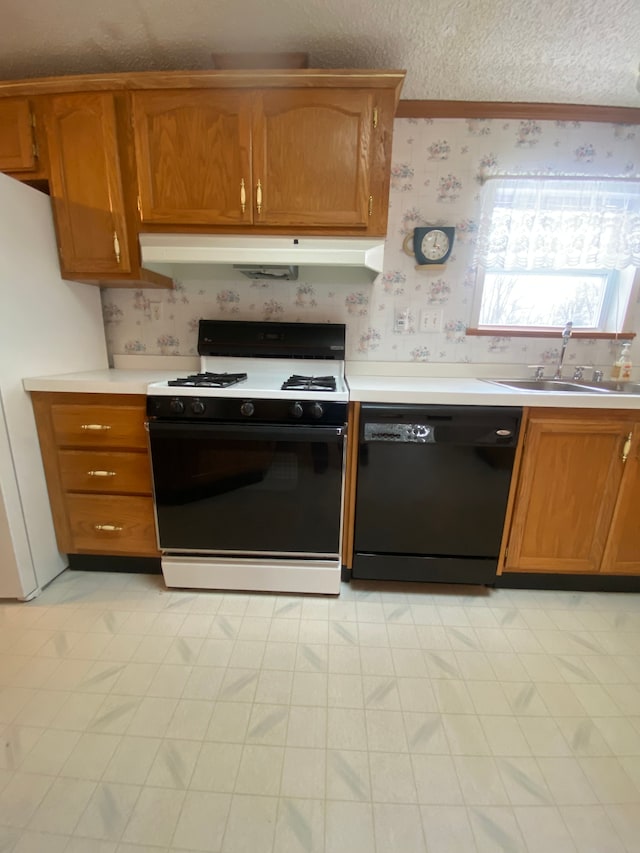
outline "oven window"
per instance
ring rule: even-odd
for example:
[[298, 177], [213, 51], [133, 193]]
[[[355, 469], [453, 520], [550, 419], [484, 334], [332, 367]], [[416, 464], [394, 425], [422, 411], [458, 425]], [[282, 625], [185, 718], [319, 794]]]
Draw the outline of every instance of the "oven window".
[[152, 423], [149, 428], [160, 546], [163, 550], [207, 552], [230, 551], [241, 553], [261, 552], [335, 555], [339, 553], [340, 522], [342, 491], [343, 440], [336, 429], [300, 428], [299, 438], [291, 439], [291, 427], [283, 439], [278, 438], [278, 429], [240, 426], [235, 435], [226, 424], [223, 430], [206, 424], [184, 425]]

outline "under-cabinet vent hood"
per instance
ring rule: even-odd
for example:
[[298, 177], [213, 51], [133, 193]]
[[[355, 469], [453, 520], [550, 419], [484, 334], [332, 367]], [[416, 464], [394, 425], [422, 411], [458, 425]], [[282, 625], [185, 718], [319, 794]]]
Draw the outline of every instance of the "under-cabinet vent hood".
[[382, 238], [370, 239], [355, 237], [308, 237], [232, 236], [193, 234], [156, 234], [144, 233], [139, 235], [143, 267], [178, 278], [187, 276], [195, 278], [208, 277], [219, 279], [237, 278], [241, 275], [270, 280], [300, 280], [333, 283], [353, 283], [372, 282], [383, 269], [384, 242]]

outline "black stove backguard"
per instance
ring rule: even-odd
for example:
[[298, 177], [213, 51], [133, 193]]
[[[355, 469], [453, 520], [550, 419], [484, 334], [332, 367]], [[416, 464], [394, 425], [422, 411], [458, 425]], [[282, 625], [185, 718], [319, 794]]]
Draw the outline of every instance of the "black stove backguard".
[[342, 324], [326, 323], [283, 323], [275, 322], [212, 320], [201, 319], [199, 324], [198, 353], [203, 356], [256, 358], [278, 358], [345, 360], [346, 325]]

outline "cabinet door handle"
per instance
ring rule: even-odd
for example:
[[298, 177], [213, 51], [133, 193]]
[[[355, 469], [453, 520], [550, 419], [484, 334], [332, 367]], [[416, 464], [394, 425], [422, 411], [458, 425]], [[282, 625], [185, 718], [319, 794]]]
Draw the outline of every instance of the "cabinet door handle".
[[109, 524], [95, 524], [94, 527], [95, 530], [101, 532], [119, 532], [123, 530], [123, 527], [119, 525]]
[[256, 195], [257, 213], [260, 215], [262, 211], [263, 195], [262, 187], [260, 179], [257, 181]]
[[111, 429], [111, 425], [90, 423], [81, 425], [81, 430], [86, 431], [107, 431]]
[[116, 472], [107, 470], [91, 470], [87, 472], [88, 476], [95, 477], [112, 477], [116, 476]]
[[114, 229], [113, 236], [113, 241], [114, 253], [116, 258], [116, 262], [120, 265], [121, 256], [120, 245], [117, 233]]
[[370, 218], [373, 214], [373, 197], [374, 196], [370, 195], [368, 201], [368, 214]]
[[242, 177], [240, 185], [240, 193], [241, 211], [244, 215], [246, 207], [246, 192], [244, 179]]
[[632, 438], [632, 431], [627, 436], [623, 447], [622, 456], [622, 462], [625, 463], [629, 456], [631, 448]]

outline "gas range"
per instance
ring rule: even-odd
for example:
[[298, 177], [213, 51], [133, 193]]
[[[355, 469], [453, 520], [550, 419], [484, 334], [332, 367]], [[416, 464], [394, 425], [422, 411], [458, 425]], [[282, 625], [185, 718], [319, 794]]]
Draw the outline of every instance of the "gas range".
[[[264, 422], [339, 423], [345, 420], [348, 391], [344, 376], [344, 326], [337, 324], [264, 323], [201, 320], [199, 333], [200, 373], [151, 384], [148, 388], [147, 414], [163, 418], [233, 420], [251, 419]], [[289, 357], [277, 357], [289, 353]]]
[[341, 324], [273, 323], [200, 320], [198, 343], [201, 372], [148, 386], [147, 407], [158, 541], [166, 586], [338, 594], [340, 580], [348, 395], [344, 374], [345, 327]]

